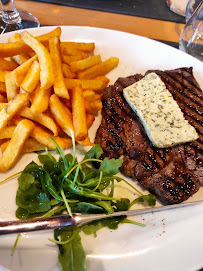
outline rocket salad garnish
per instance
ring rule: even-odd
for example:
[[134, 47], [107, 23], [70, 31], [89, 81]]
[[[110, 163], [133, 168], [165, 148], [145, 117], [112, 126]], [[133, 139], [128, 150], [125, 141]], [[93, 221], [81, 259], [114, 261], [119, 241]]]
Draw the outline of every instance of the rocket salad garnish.
[[[19, 185], [16, 196], [16, 203], [18, 207], [16, 214], [17, 218], [22, 219], [28, 219], [40, 216], [48, 217], [68, 212], [70, 216], [73, 213], [111, 213], [119, 211], [126, 211], [134, 204], [138, 202], [144, 202], [153, 207], [157, 201], [152, 194], [144, 195], [125, 180], [116, 175], [119, 171], [122, 164], [122, 159], [111, 159], [105, 158], [102, 160], [99, 159], [103, 152], [100, 145], [96, 145], [89, 150], [85, 155], [82, 161], [77, 161], [77, 157], [69, 153], [65, 155], [62, 149], [54, 142], [56, 146], [56, 150], [59, 155], [58, 161], [48, 152], [38, 155], [41, 166], [34, 162], [29, 163], [22, 172], [18, 180]], [[132, 223], [137, 225], [146, 226], [143, 224], [132, 221], [123, 216], [90, 223], [84, 226], [72, 228], [65, 228], [54, 230], [54, 240], [50, 240], [59, 246], [59, 261], [63, 270], [73, 271], [79, 270], [81, 271], [86, 270], [86, 258], [81, 241], [80, 232], [82, 231], [87, 234], [92, 234], [96, 235], [96, 232], [103, 227], [107, 227], [111, 229], [116, 229], [119, 223]], [[115, 181], [119, 182], [123, 181], [131, 187], [140, 196], [131, 202], [126, 198], [114, 197], [114, 185]], [[99, 165], [98, 169], [93, 167], [92, 163]]]

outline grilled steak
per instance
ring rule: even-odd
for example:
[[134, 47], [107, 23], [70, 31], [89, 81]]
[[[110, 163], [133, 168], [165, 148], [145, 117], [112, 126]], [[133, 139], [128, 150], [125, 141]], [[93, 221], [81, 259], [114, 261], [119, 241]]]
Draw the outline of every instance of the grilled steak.
[[174, 98], [183, 112], [185, 117], [195, 128], [199, 136], [197, 140], [190, 143], [182, 144], [169, 148], [160, 149], [153, 146], [146, 134], [143, 126], [136, 115], [132, 110], [123, 97], [123, 89], [141, 79], [143, 76], [139, 74], [125, 78], [119, 78], [114, 85], [107, 87], [104, 92], [102, 100], [103, 104], [101, 124], [97, 131], [95, 142], [100, 144], [104, 152], [102, 157], [115, 158], [122, 157], [124, 161], [122, 167], [122, 171], [125, 175], [135, 178], [139, 181], [151, 192], [155, 194], [163, 203], [168, 204], [180, 203], [185, 200], [198, 191], [200, 184], [203, 184], [203, 169], [202, 165], [203, 159], [203, 128], [202, 124], [203, 120], [203, 93], [193, 75], [192, 68], [182, 68], [178, 69], [165, 71], [156, 70], [145, 73], [154, 72], [158, 74], [166, 85], [167, 89], [171, 92]]

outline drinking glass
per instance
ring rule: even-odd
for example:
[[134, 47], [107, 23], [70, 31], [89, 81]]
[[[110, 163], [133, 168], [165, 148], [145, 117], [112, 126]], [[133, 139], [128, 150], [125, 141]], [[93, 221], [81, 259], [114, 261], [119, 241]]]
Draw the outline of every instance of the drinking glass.
[[179, 49], [197, 58], [202, 61], [203, 61], [203, 0], [201, 0], [199, 4], [187, 22], [184, 28], [181, 33], [179, 43]]
[[16, 9], [15, 2], [14, 0], [1, 0], [2, 10], [2, 12], [0, 12], [0, 32], [1, 34], [12, 31], [20, 29], [22, 29], [34, 27], [38, 27], [40, 26], [39, 22], [35, 16], [28, 12], [24, 11], [19, 11]]
[[199, 4], [200, 4], [201, 0], [189, 0], [186, 7], [185, 17], [186, 23], [187, 23], [189, 19]]

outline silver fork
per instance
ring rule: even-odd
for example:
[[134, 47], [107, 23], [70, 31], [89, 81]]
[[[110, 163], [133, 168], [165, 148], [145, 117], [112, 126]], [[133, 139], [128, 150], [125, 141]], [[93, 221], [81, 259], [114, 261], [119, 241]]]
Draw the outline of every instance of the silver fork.
[[189, 203], [177, 204], [166, 206], [157, 207], [140, 209], [128, 211], [115, 212], [111, 214], [93, 214], [89, 215], [83, 214], [73, 214], [72, 217], [68, 215], [63, 215], [45, 218], [41, 218], [25, 220], [10, 221], [0, 222], [0, 235], [15, 233], [28, 232], [33, 231], [53, 229], [71, 226], [80, 226], [88, 223], [94, 221], [107, 218], [119, 216], [134, 216], [149, 213], [169, 210], [173, 209], [186, 207], [203, 203], [203, 200], [200, 201], [190, 202]]

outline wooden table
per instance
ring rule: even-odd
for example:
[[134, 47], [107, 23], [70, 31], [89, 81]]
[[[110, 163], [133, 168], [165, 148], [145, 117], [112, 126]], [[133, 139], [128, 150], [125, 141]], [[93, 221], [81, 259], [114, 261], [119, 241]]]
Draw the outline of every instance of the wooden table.
[[179, 40], [180, 33], [184, 26], [184, 24], [160, 20], [151, 19], [133, 16], [117, 14], [113, 13], [97, 11], [90, 10], [70, 7], [66, 6], [44, 3], [32, 1], [22, 0], [16, 0], [16, 7], [30, 12], [38, 18], [40, 24], [45, 25], [67, 25], [88, 26], [104, 28], [123, 31], [139, 35], [158, 40], [163, 40], [173, 42], [178, 42]]

